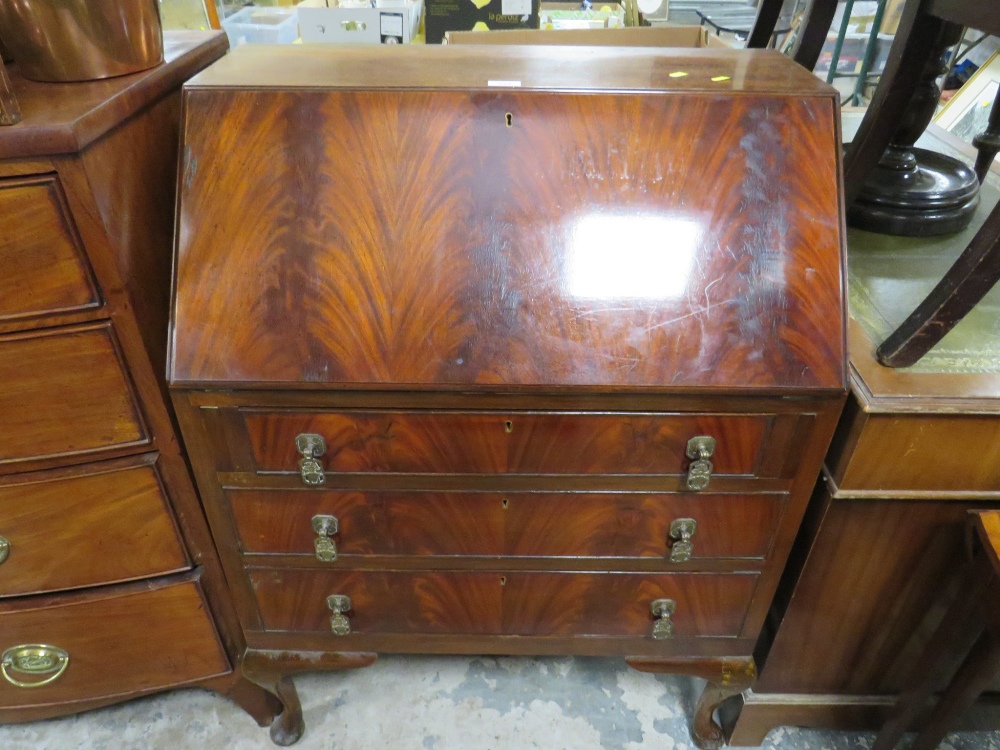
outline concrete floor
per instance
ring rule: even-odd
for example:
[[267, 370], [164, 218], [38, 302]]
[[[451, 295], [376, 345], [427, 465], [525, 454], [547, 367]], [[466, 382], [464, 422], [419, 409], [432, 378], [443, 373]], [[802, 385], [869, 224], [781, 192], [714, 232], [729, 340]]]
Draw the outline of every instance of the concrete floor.
[[[304, 675], [295, 678], [303, 705], [307, 730], [297, 750], [573, 750], [695, 750], [689, 739], [686, 719], [702, 683], [688, 678], [644, 674], [627, 669], [621, 660], [582, 658], [532, 658], [387, 657], [373, 666], [350, 673]], [[1, 750], [116, 750], [138, 748], [145, 750], [274, 750], [267, 733], [228, 700], [202, 690], [182, 690], [66, 719], [0, 727]], [[764, 745], [769, 750], [869, 750], [874, 735], [779, 729], [772, 731]], [[1000, 732], [952, 734], [944, 745], [944, 750], [1000, 750]]]

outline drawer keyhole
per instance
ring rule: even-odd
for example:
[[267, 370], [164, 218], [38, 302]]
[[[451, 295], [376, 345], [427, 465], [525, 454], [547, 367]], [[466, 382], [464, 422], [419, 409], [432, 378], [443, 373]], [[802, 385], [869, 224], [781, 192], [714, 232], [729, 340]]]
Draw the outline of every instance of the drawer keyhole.
[[513, 423], [510, 419], [504, 422], [505, 433], [511, 433], [513, 428]]
[[507, 498], [503, 498], [505, 499], [502, 499], [502, 508], [504, 509], [508, 509], [509, 505], [509, 501]]
[[503, 586], [506, 584], [506, 576], [501, 576], [500, 581], [500, 585]]

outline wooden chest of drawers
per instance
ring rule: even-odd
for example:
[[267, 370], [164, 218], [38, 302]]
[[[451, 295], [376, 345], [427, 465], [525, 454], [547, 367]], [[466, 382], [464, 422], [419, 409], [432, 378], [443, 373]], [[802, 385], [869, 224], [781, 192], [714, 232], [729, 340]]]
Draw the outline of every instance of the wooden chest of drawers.
[[695, 717], [694, 738], [706, 748], [721, 741], [710, 715], [718, 702], [752, 683], [754, 646], [844, 398], [845, 376], [836, 103], [833, 92], [777, 54], [632, 50], [427, 48], [394, 50], [392, 65], [370, 49], [239, 48], [187, 85], [169, 376], [174, 402], [249, 647], [243, 671], [286, 701], [276, 740], [293, 742], [303, 729], [289, 674], [308, 669], [364, 666], [380, 652], [622, 655], [637, 669], [694, 673], [710, 680]]
[[227, 50], [224, 34], [167, 34], [165, 65], [137, 75], [87, 84], [35, 84], [12, 74], [24, 121], [0, 130], [0, 722], [26, 721], [74, 712], [180, 685], [196, 684], [232, 695], [265, 723], [281, 706], [234, 669], [244, 647], [229, 593], [177, 438], [164, 380], [169, 275], [181, 83]]

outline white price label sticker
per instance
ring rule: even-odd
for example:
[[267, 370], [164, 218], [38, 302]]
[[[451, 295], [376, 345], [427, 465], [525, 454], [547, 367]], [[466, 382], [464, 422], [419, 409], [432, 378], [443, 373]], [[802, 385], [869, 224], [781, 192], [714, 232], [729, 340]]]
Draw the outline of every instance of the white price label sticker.
[[532, 6], [532, 0], [502, 0], [501, 7], [501, 13], [504, 15], [512, 15], [523, 16], [531, 14]]
[[403, 15], [398, 13], [380, 13], [380, 32], [382, 36], [390, 36], [403, 37]]

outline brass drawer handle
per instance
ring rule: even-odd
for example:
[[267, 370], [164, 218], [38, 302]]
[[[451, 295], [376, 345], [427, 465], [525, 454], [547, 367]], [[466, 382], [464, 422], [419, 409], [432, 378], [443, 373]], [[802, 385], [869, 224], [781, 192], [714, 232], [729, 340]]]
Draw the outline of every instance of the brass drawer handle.
[[352, 603], [350, 597], [343, 595], [330, 595], [327, 599], [327, 606], [334, 613], [331, 619], [331, 629], [334, 634], [338, 636], [345, 636], [351, 633], [350, 623], [345, 613], [352, 609]]
[[[20, 688], [36, 688], [52, 683], [64, 673], [69, 663], [69, 654], [61, 648], [42, 644], [24, 644], [7, 649], [0, 658], [0, 672], [9, 683]], [[50, 675], [43, 679], [33, 682], [23, 682], [12, 676], [11, 672], [35, 676]]]
[[713, 463], [709, 460], [713, 455], [716, 448], [716, 440], [709, 436], [698, 436], [690, 439], [686, 446], [686, 456], [693, 460], [689, 466], [686, 484], [687, 489], [697, 491], [703, 490], [708, 487], [713, 469]]
[[326, 453], [326, 446], [324, 438], [318, 434], [304, 433], [296, 436], [296, 447], [302, 458], [298, 461], [302, 480], [306, 485], [322, 485], [325, 481], [325, 471], [318, 458]]
[[10, 544], [8, 540], [4, 537], [0, 535], [0, 564], [7, 560], [10, 550]]
[[673, 636], [674, 628], [671, 618], [676, 608], [676, 602], [671, 599], [656, 599], [651, 604], [651, 613], [656, 619], [652, 632], [652, 639], [659, 640], [667, 639]]
[[311, 518], [312, 527], [318, 536], [314, 541], [315, 555], [318, 560], [325, 562], [334, 562], [337, 558], [337, 551], [336, 542], [329, 537], [339, 532], [339, 522], [336, 516], [329, 515], [316, 515]]
[[693, 552], [693, 543], [692, 539], [697, 529], [697, 522], [691, 518], [682, 518], [673, 520], [669, 528], [669, 539], [671, 540], [669, 561], [673, 563], [687, 562], [691, 559]]

